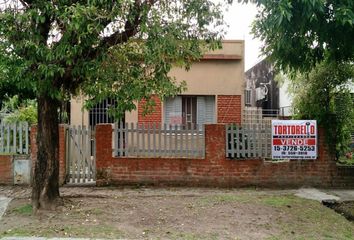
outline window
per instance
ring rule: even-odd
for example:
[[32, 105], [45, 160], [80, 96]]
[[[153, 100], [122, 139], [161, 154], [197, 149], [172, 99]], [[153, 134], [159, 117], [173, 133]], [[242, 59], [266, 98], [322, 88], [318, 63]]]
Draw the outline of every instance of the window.
[[[92, 127], [96, 125], [96, 124], [105, 123], [114, 123], [115, 121], [114, 116], [113, 118], [110, 114], [109, 116], [108, 110], [110, 107], [114, 107], [116, 105], [116, 101], [113, 99], [109, 99], [109, 98], [99, 103], [89, 111], [89, 123]], [[124, 119], [121, 120], [124, 121]]]
[[250, 106], [251, 106], [251, 89], [246, 89], [245, 92], [245, 105]]
[[197, 124], [197, 97], [183, 96], [182, 97], [182, 124], [189, 127], [194, 126]]
[[164, 104], [164, 123], [171, 125], [184, 125], [191, 126], [196, 124], [215, 123], [215, 96], [175, 96], [177, 97], [167, 99]]

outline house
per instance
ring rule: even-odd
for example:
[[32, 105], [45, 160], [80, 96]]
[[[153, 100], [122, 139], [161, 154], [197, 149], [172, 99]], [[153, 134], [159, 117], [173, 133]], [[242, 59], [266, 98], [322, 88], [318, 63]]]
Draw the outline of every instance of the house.
[[[275, 117], [284, 117], [286, 118], [291, 116], [291, 105], [292, 99], [289, 95], [287, 91], [288, 86], [288, 82], [286, 80], [282, 85], [275, 81], [275, 75], [274, 69], [271, 63], [265, 59], [264, 59], [245, 72], [245, 100], [244, 100], [246, 112], [244, 113], [246, 114], [250, 112], [259, 112], [264, 117], [274, 118]], [[247, 117], [243, 118], [247, 120]]]
[[247, 71], [245, 73], [245, 106], [250, 107], [254, 107], [261, 108], [265, 110], [279, 109], [279, 89], [277, 84], [274, 79], [274, 73], [272, 65], [265, 59], [258, 63]]
[[[244, 41], [238, 40], [224, 40], [222, 43], [222, 49], [206, 53], [199, 62], [194, 62], [189, 71], [184, 69], [175, 67], [171, 70], [170, 74], [175, 77], [177, 81], [186, 81], [187, 85], [187, 90], [179, 95], [172, 98], [167, 99], [163, 102], [159, 99], [155, 98], [156, 105], [154, 111], [147, 115], [143, 116], [143, 108], [144, 102], [138, 102], [136, 110], [125, 113], [124, 121], [127, 122], [172, 124], [173, 125], [187, 124], [222, 123], [240, 123], [243, 103], [244, 85]], [[90, 110], [82, 110], [83, 98], [76, 98], [71, 101], [71, 119], [70, 123], [73, 125], [86, 125], [93, 126], [99, 123], [109, 123], [115, 121], [107, 113], [107, 107], [115, 103], [108, 99]]]

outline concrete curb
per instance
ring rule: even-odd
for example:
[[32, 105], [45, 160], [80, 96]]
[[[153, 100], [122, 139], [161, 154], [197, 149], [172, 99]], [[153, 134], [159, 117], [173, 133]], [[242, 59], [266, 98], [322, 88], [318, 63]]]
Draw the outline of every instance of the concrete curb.
[[326, 201], [336, 201], [340, 200], [340, 197], [330, 194], [324, 192], [320, 190], [313, 188], [302, 188], [296, 191], [295, 196], [302, 198], [319, 201], [319, 202]]
[[3, 215], [6, 211], [8, 205], [11, 201], [13, 199], [1, 196], [0, 197], [0, 221]]

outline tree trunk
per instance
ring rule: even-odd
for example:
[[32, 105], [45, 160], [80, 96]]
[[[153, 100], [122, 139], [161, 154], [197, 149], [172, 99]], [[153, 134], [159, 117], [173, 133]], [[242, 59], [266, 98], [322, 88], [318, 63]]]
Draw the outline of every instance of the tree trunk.
[[38, 104], [37, 110], [38, 112], [37, 143], [38, 150], [37, 155], [37, 159], [35, 163], [32, 191], [32, 202], [34, 213], [39, 209], [49, 210], [55, 208], [58, 204], [60, 199], [59, 192], [59, 146], [58, 113], [59, 101], [55, 100], [48, 96], [42, 96], [37, 98]]

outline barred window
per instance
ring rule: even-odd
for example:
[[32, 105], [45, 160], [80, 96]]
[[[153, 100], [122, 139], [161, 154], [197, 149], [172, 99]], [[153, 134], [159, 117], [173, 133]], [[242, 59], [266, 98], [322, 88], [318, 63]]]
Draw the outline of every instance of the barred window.
[[245, 105], [250, 106], [251, 106], [251, 89], [246, 89], [245, 92]]
[[[96, 124], [105, 123], [113, 123], [116, 121], [113, 116], [109, 115], [108, 113], [108, 109], [111, 107], [115, 107], [117, 103], [114, 99], [106, 98], [108, 99], [106, 99], [99, 103], [89, 111], [89, 123], [92, 127], [96, 125]], [[124, 119], [121, 120], [124, 121]]]

